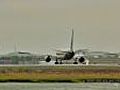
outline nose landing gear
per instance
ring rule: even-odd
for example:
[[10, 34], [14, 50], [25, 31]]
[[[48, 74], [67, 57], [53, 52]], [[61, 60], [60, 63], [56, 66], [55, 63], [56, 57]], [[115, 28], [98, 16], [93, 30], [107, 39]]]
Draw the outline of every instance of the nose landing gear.
[[77, 59], [74, 59], [76, 60], [72, 63], [74, 64], [78, 64]]

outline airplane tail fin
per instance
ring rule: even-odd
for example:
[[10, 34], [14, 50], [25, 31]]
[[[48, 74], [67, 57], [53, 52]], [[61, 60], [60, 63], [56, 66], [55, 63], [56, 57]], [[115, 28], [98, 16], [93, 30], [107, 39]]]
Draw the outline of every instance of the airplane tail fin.
[[73, 51], [73, 46], [74, 34], [74, 30], [72, 28], [72, 33], [71, 40], [70, 51]]

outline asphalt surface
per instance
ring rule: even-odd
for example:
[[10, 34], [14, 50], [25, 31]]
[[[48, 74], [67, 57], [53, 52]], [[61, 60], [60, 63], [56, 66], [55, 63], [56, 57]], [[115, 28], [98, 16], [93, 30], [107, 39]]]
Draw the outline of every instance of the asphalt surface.
[[91, 64], [87, 65], [79, 64], [56, 64], [58, 65], [54, 64], [3, 64], [1, 65], [0, 66], [1, 67], [16, 67], [29, 66], [29, 67], [32, 66], [30, 67], [35, 66], [57, 66], [55, 67], [60, 66], [77, 66], [81, 67], [86, 66], [113, 66], [120, 67], [120, 65], [116, 64]]

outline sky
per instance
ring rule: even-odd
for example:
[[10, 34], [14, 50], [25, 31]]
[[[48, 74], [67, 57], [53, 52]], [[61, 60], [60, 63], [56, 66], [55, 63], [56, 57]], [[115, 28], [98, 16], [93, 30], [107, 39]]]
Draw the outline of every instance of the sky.
[[75, 50], [80, 49], [88, 49], [98, 51], [120, 52], [120, 9], [120, 0], [0, 0], [0, 54], [5, 53], [12, 52], [16, 50], [19, 51], [28, 51], [33, 53], [44, 54], [50, 54], [55, 52], [55, 49], [69, 49], [70, 45], [71, 29], [73, 28], [75, 32], [74, 43], [74, 48]]

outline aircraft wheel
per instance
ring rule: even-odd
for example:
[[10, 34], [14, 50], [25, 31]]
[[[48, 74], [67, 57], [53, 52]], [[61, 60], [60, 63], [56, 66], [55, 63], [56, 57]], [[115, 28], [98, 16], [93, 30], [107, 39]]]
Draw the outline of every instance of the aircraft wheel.
[[55, 64], [59, 64], [56, 60]]
[[73, 64], [78, 64], [78, 62], [74, 62]]
[[63, 64], [63, 62], [60, 62], [60, 64]]

